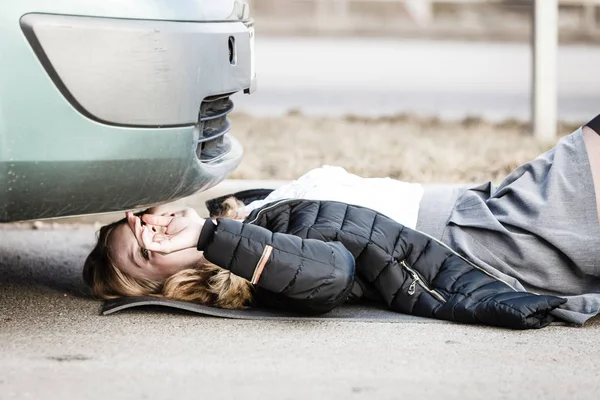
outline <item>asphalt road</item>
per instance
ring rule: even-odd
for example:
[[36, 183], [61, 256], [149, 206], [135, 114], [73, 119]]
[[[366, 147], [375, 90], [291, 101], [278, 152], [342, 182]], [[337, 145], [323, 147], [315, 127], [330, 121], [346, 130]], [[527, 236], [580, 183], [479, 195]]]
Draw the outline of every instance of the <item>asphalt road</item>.
[[[375, 38], [369, 39], [338, 38], [332, 39], [298, 38], [271, 38], [259, 37], [256, 43], [256, 66], [258, 73], [258, 90], [251, 96], [236, 94], [236, 106], [238, 110], [256, 114], [283, 113], [294, 109], [313, 114], [347, 114], [370, 115], [409, 113], [455, 119], [471, 115], [497, 120], [509, 118], [528, 119], [530, 114], [531, 58], [530, 46], [526, 43], [502, 43], [408, 40]], [[597, 75], [600, 62], [600, 46], [580, 45], [562, 45], [558, 57], [558, 102], [560, 119], [571, 122], [582, 122], [600, 113], [600, 80]]]
[[[82, 264], [94, 241], [94, 229], [90, 224], [76, 227], [44, 225], [35, 231], [26, 225], [0, 228], [0, 399], [117, 399], [192, 398], [303, 399], [307, 398], [444, 399], [596, 399], [600, 390], [600, 321], [596, 321], [583, 328], [556, 326], [537, 331], [516, 332], [498, 329], [437, 323], [421, 324], [410, 320], [398, 323], [232, 321], [186, 314], [138, 310], [106, 317], [99, 316], [99, 303], [87, 297], [80, 276]], [[238, 110], [268, 114], [297, 109], [310, 113], [379, 115], [406, 112], [455, 118], [473, 114], [495, 119], [511, 117], [527, 118], [529, 102], [529, 53], [526, 45], [419, 41], [365, 40], [264, 39], [257, 40], [257, 68], [259, 72], [259, 90], [252, 96], [237, 96]], [[600, 48], [572, 46], [562, 48], [559, 60], [559, 102], [561, 119], [580, 121], [600, 112], [600, 81], [597, 77]], [[87, 222], [112, 220], [113, 215], [71, 221]]]
[[[285, 322], [229, 320], [155, 310], [133, 310], [109, 316], [99, 316], [100, 303], [88, 297], [80, 277], [83, 260], [93, 245], [95, 228], [90, 225], [45, 225], [33, 230], [26, 225], [0, 227], [0, 399], [153, 399], [157, 398], [332, 399], [501, 399], [514, 398], [541, 399], [597, 399], [600, 388], [600, 320], [581, 328], [557, 325], [540, 330], [523, 332], [445, 323], [420, 323], [407, 319], [398, 323], [371, 323], [336, 321]], [[200, 205], [203, 196], [186, 200], [191, 205]], [[229, 189], [227, 181], [220, 190]]]

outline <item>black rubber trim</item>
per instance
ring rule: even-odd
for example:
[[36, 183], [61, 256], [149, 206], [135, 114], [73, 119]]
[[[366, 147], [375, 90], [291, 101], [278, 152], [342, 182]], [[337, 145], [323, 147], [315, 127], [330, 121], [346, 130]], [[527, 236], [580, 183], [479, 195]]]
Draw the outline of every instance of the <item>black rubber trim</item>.
[[213, 102], [227, 98], [236, 93], [234, 92], [229, 92], [227, 93], [219, 94], [206, 97], [203, 101], [203, 103], [206, 103]]
[[[231, 112], [233, 110], [234, 106], [233, 102], [229, 99], [226, 104], [223, 107], [223, 108], [216, 111], [211, 112], [211, 110], [200, 116], [200, 121], [208, 121], [220, 118], [221, 117], [225, 116]], [[207, 100], [204, 100], [202, 104], [208, 103], [207, 102]]]
[[222, 128], [218, 129], [210, 128], [203, 131], [204, 135], [208, 134], [208, 136], [204, 136], [200, 138], [197, 142], [198, 144], [213, 141], [223, 136], [228, 133], [231, 129], [231, 122], [228, 120], [226, 120]]
[[[231, 142], [226, 140], [228, 138], [224, 137], [222, 143], [217, 143], [216, 147], [207, 149], [208, 148], [200, 149], [200, 154], [198, 157], [201, 163], [210, 164], [216, 162], [220, 160], [224, 157], [230, 152], [232, 147]], [[202, 147], [201, 143], [198, 147]]]

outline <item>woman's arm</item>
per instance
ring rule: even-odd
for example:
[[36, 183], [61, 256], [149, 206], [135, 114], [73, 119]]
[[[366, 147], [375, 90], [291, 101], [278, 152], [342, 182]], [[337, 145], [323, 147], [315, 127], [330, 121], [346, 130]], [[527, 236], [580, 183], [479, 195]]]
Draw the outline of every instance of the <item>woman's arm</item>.
[[[354, 259], [348, 250], [339, 242], [327, 242], [311, 239], [302, 239], [293, 235], [272, 232], [262, 227], [225, 219], [219, 219], [217, 225], [209, 221], [204, 224], [198, 243], [198, 249], [203, 250], [206, 259], [253, 283], [257, 289], [257, 299], [265, 305], [281, 308], [306, 314], [317, 314], [329, 311], [346, 300], [353, 283], [354, 275]], [[261, 289], [271, 293], [261, 293]]]
[[192, 247], [203, 251], [206, 259], [223, 268], [252, 282], [256, 288], [255, 299], [262, 305], [280, 308], [305, 314], [318, 314], [327, 312], [345, 301], [353, 285], [355, 260], [349, 251], [340, 242], [328, 242], [312, 239], [302, 239], [297, 236], [273, 232], [261, 227], [226, 219], [219, 219], [217, 226], [210, 220], [204, 220], [191, 211], [180, 216], [171, 216], [144, 214], [141, 218], [147, 225], [142, 226], [138, 217], [130, 214], [132, 229], [141, 247], [165, 254]]

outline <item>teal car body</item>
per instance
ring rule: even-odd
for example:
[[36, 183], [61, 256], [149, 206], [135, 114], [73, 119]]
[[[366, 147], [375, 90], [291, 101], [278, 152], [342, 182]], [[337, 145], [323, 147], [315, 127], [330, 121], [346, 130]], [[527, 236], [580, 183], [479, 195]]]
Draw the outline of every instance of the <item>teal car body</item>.
[[256, 83], [253, 54], [254, 29], [247, 4], [234, 0], [85, 0], [20, 0], [0, 4], [0, 222], [49, 218], [107, 212], [144, 207], [183, 197], [216, 185], [239, 165], [243, 150], [233, 135], [227, 114], [234, 108], [230, 96], [237, 92], [253, 93]]

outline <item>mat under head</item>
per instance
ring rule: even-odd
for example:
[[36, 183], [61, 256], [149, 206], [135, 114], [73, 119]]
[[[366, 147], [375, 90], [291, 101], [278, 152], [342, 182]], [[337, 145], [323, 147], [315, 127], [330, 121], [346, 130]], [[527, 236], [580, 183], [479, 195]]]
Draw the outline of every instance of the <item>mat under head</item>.
[[281, 320], [339, 320], [359, 322], [419, 323], [447, 323], [446, 321], [412, 316], [398, 313], [372, 305], [343, 305], [326, 314], [312, 317], [301, 316], [296, 314], [274, 310], [252, 308], [244, 310], [228, 310], [201, 305], [189, 302], [171, 300], [160, 298], [143, 296], [141, 297], [125, 297], [105, 301], [102, 310], [102, 315], [109, 315], [129, 308], [154, 306], [171, 308], [209, 316], [236, 319]]

